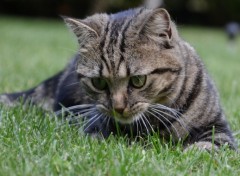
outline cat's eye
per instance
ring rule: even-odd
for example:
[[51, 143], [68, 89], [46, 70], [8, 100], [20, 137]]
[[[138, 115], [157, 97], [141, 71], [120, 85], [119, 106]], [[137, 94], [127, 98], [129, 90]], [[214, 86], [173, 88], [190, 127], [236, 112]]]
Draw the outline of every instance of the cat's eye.
[[140, 88], [144, 86], [146, 82], [147, 76], [145, 75], [137, 75], [139, 76], [134, 76], [130, 78], [130, 84], [135, 88]]
[[105, 90], [107, 87], [107, 83], [105, 79], [101, 78], [93, 78], [91, 79], [92, 83], [92, 84], [96, 89], [101, 90]]

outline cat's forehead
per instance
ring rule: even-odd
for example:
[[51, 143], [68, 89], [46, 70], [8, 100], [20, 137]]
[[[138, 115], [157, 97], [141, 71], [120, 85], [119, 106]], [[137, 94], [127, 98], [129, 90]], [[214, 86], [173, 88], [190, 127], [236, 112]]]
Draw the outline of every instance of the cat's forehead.
[[[140, 8], [105, 16], [94, 15], [88, 22], [93, 29], [86, 31], [91, 34], [89, 38], [83, 40], [85, 44], [82, 44], [82, 40], [79, 39], [80, 47], [80, 52], [84, 57], [86, 59], [81, 59], [79, 66], [79, 71], [84, 72], [81, 74], [91, 77], [122, 78], [137, 75], [144, 75], [148, 74], [157, 68], [172, 68], [171, 62], [174, 62], [174, 57], [165, 57], [160, 46], [167, 42], [167, 38], [159, 36], [162, 32], [165, 36], [168, 29], [167, 25], [168, 25], [167, 21], [166, 12], [162, 10], [153, 12], [150, 9]], [[90, 23], [89, 21], [97, 21], [99, 26], [101, 19], [104, 19], [100, 29]], [[148, 16], [148, 20], [144, 19]], [[83, 35], [81, 32], [79, 35]]]
[[164, 69], [170, 69], [177, 70], [181, 67], [177, 59], [169, 53], [158, 51], [153, 48], [148, 48], [148, 49], [141, 47], [137, 48], [137, 49], [128, 50], [122, 55], [116, 52], [114, 55], [104, 55], [104, 58], [101, 54], [95, 58], [91, 58], [87, 59], [83, 62], [80, 62], [84, 60], [80, 58], [79, 68], [78, 70], [84, 75], [90, 77], [104, 77], [109, 79], [113, 79], [124, 78], [139, 75], [147, 75], [154, 71], [154, 70], [163, 68]]

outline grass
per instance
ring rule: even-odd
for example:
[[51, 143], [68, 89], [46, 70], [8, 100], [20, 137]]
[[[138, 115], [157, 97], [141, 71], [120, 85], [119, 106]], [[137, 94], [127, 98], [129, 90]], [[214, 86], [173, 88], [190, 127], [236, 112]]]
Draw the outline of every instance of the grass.
[[[0, 175], [240, 175], [240, 153], [226, 149], [214, 155], [194, 150], [183, 153], [181, 146], [174, 147], [169, 144], [161, 144], [156, 136], [152, 136], [144, 145], [137, 143], [127, 144], [126, 139], [121, 138], [117, 139], [112, 137], [102, 142], [85, 137], [79, 134], [76, 128], [71, 128], [67, 125], [59, 125], [59, 121], [50, 114], [44, 113], [36, 107], [27, 108], [19, 106], [14, 108], [0, 107]], [[7, 92], [18, 91], [32, 87], [63, 68], [77, 48], [76, 41], [62, 22], [47, 20], [0, 17], [0, 92]], [[223, 106], [233, 131], [239, 131], [240, 121], [240, 68], [240, 40], [236, 44], [235, 49], [229, 47], [222, 29], [214, 29], [180, 26], [181, 35], [195, 47], [215, 81], [219, 89]], [[240, 135], [236, 135], [237, 144], [240, 140]]]

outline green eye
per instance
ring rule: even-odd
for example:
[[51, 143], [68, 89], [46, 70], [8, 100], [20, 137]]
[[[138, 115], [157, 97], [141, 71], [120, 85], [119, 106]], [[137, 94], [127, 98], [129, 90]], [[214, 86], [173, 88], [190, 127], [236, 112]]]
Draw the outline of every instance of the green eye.
[[107, 83], [105, 79], [101, 78], [92, 78], [91, 80], [94, 87], [99, 90], [105, 90], [107, 87]]
[[139, 76], [134, 76], [130, 78], [130, 83], [133, 87], [138, 88], [140, 88], [144, 86], [146, 82], [147, 76], [145, 75], [137, 75]]

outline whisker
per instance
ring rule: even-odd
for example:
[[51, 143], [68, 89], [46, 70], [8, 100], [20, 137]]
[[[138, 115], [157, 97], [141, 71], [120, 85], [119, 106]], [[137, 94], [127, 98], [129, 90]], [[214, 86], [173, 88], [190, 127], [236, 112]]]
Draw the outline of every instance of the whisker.
[[155, 132], [152, 126], [147, 118], [144, 114], [142, 114], [144, 119], [145, 119], [148, 124], [150, 127], [153, 133], [154, 132]]
[[162, 120], [163, 119], [161, 119], [153, 113], [152, 112], [148, 110], [147, 112], [151, 114], [152, 116], [153, 114], [153, 117], [157, 118], [165, 127], [167, 130], [170, 135], [171, 133], [168, 127]]
[[141, 121], [139, 119], [142, 117], [140, 115], [140, 118], [139, 117], [138, 121], [140, 128], [140, 136], [143, 131], [143, 129]]
[[72, 107], [67, 107], [68, 110], [71, 110], [75, 108], [87, 108], [95, 106], [96, 105], [90, 104], [79, 104], [81, 105], [70, 106]]
[[95, 119], [95, 117], [99, 114], [97, 113], [92, 113], [92, 117], [91, 117], [87, 119], [87, 118], [83, 119], [83, 120], [84, 121], [80, 122], [75, 123], [75, 124], [80, 126], [80, 128], [84, 128], [88, 123], [94, 119]]
[[86, 118], [89, 114], [90, 115], [95, 114], [93, 113], [97, 110], [94, 109], [93, 109], [86, 111], [82, 111], [82, 112], [80, 111], [68, 114], [68, 115], [61, 119], [64, 120], [68, 120], [68, 122], [69, 122], [73, 123], [72, 122], [77, 120]]
[[85, 116], [92, 112], [96, 111], [96, 109], [94, 108], [90, 108], [92, 109], [87, 109], [79, 111], [78, 111], [71, 113], [75, 116], [78, 115]]
[[[178, 115], [181, 113], [176, 113], [178, 112], [173, 109], [167, 107], [161, 106], [159, 109], [159, 107], [157, 108], [151, 107], [151, 109], [155, 110], [160, 113], [163, 114], [164, 114], [171, 118], [176, 120], [188, 133], [189, 131], [186, 125], [185, 124], [185, 123], [181, 117], [183, 116]], [[170, 111], [173, 115], [170, 114], [161, 110], [160, 108], [164, 109], [165, 110]]]
[[[102, 123], [104, 124], [108, 118], [109, 121], [109, 117], [107, 115], [103, 115], [103, 117], [104, 119]], [[101, 126], [100, 131], [99, 129], [98, 134], [102, 133], [104, 126]]]
[[81, 114], [77, 114], [77, 117], [76, 115], [72, 116], [69, 117], [68, 115], [66, 118], [67, 119], [70, 121], [73, 120], [71, 121], [76, 120], [77, 120], [81, 118], [84, 119], [85, 118], [90, 114], [91, 115], [96, 114], [96, 110], [92, 110]]
[[108, 128], [109, 126], [109, 122], [110, 124], [111, 117], [107, 116], [106, 116], [108, 119], [106, 127]]
[[74, 70], [68, 73], [67, 77], [71, 75], [72, 74], [77, 73], [77, 69], [75, 70]]
[[172, 112], [174, 115], [172, 115], [159, 109], [153, 108], [151, 108], [159, 112], [160, 113], [164, 114], [171, 118], [176, 120], [177, 121], [181, 124], [182, 124], [184, 128], [185, 125], [183, 124], [185, 124], [183, 120], [180, 118], [182, 117], [177, 114], [175, 114]]
[[72, 83], [64, 86], [65, 87], [67, 87], [75, 85], [81, 83], [79, 82], [74, 82], [76, 83]]
[[153, 109], [151, 109], [155, 114], [156, 112], [158, 116], [159, 115], [167, 121], [171, 126], [172, 128], [173, 126], [173, 128], [176, 133], [179, 139], [180, 137], [180, 136], [177, 130], [173, 124], [165, 117], [159, 112]]
[[[85, 118], [82, 114], [81, 116], [79, 115], [77, 116], [70, 116], [72, 117], [67, 116], [66, 118], [66, 122], [63, 122], [59, 125], [61, 126], [66, 124], [67, 121], [69, 125], [72, 126], [82, 125], [87, 122], [85, 122], [86, 116]], [[85, 115], [91, 114], [89, 113], [94, 114], [94, 111], [92, 111], [87, 114]], [[79, 122], [80, 118], [82, 120], [83, 121]]]
[[144, 120], [144, 118], [142, 118], [142, 114], [140, 114], [141, 117], [140, 118], [143, 123], [143, 124], [147, 131], [147, 134], [149, 134], [149, 131]]
[[[65, 120], [67, 120], [67, 121], [71, 126], [76, 125], [82, 125], [84, 122], [84, 120], [89, 114], [92, 115], [96, 113], [96, 109], [95, 107], [91, 107], [93, 108], [81, 109], [79, 111], [79, 109], [75, 112], [68, 111], [69, 114], [63, 118], [62, 119], [62, 123], [59, 125], [61, 126], [65, 124]], [[82, 119], [81, 123], [79, 123], [79, 120]], [[75, 106], [75, 107], [79, 107], [79, 105]], [[74, 107], [71, 107], [72, 110]], [[66, 108], [65, 111], [66, 113]]]
[[63, 113], [66, 112], [71, 112], [71, 110], [86, 109], [91, 107], [95, 107], [95, 105], [91, 104], [80, 104], [82, 105], [77, 105], [69, 107], [64, 107], [60, 110], [56, 111], [55, 114], [55, 115], [59, 116], [58, 115]]
[[[101, 115], [97, 114], [91, 118], [86, 124], [90, 122], [92, 120], [93, 120], [85, 129], [85, 126], [83, 131], [86, 132], [87, 129], [91, 126], [98, 120], [103, 116], [103, 114], [99, 114]], [[96, 118], [95, 119], [95, 120], [92, 119]]]
[[138, 124], [139, 122], [137, 118], [137, 121], [135, 121], [137, 129], [137, 136], [139, 136], [139, 129]]
[[[86, 121], [85, 120], [81, 122], [78, 122], [70, 124], [72, 126], [76, 126], [84, 132], [86, 131], [84, 130], [88, 130], [83, 128], [88, 124], [88, 123], [94, 119], [95, 118], [92, 118]], [[92, 125], [88, 126], [88, 129], [90, 126]]]

